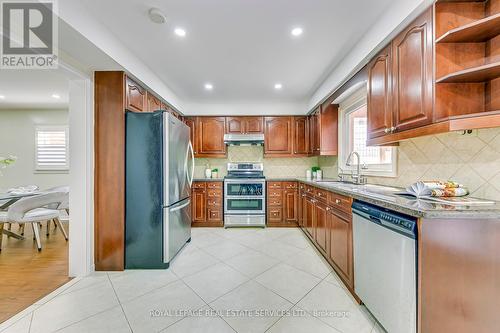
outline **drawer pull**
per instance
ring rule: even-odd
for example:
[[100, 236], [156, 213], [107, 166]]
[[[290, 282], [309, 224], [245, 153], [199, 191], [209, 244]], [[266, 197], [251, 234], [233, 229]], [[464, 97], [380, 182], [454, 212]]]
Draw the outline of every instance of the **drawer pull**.
[[337, 199], [335, 201], [336, 204], [340, 204], [341, 202], [341, 200]]

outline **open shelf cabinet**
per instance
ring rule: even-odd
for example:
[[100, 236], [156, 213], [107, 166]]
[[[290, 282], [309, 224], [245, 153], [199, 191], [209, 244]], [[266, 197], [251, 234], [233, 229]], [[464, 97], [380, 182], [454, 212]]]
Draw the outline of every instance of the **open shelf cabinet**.
[[478, 128], [500, 126], [500, 0], [488, 0], [486, 1], [437, 1], [434, 6], [435, 22], [435, 96], [434, 115], [436, 121], [448, 121], [450, 130], [469, 128]]

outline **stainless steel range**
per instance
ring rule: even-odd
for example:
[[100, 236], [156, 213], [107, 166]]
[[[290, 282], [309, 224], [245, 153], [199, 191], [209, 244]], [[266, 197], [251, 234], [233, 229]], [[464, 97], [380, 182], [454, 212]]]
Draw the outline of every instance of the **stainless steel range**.
[[265, 227], [266, 223], [266, 207], [265, 200], [266, 196], [265, 189], [265, 178], [263, 174], [263, 163], [228, 163], [227, 167], [228, 173], [224, 180], [224, 223], [225, 227], [257, 226]]

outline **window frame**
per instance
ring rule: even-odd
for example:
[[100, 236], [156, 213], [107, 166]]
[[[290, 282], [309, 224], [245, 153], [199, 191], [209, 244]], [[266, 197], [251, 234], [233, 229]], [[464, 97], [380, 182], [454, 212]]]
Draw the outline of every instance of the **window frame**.
[[[62, 174], [69, 173], [70, 163], [70, 157], [69, 155], [70, 151], [69, 146], [69, 125], [35, 125], [34, 132], [34, 173], [45, 173]], [[45, 131], [65, 131], [66, 146], [65, 144], [66, 166], [44, 167], [40, 166], [38, 162], [38, 133]]]
[[[367, 91], [366, 87], [362, 87], [349, 95], [339, 103], [339, 142], [338, 173], [356, 171], [356, 166], [347, 166], [346, 162], [349, 152], [349, 133], [347, 129], [349, 120], [348, 115], [364, 106], [367, 106]], [[361, 173], [366, 176], [387, 177], [397, 177], [397, 170], [398, 152], [397, 147], [391, 147], [392, 157], [392, 162], [389, 168], [383, 164], [374, 164], [366, 165], [366, 168], [361, 169]]]

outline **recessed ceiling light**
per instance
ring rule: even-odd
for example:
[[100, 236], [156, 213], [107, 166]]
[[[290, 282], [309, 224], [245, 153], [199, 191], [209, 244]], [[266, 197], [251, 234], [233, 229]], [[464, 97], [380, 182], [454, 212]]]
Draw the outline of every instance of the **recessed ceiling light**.
[[58, 94], [52, 94], [51, 97], [55, 99], [59, 99], [62, 97]]
[[213, 88], [213, 84], [209, 83], [206, 83], [204, 86], [205, 90], [211, 91], [212, 89], [213, 91], [214, 86]]
[[284, 86], [280, 83], [276, 83], [274, 86], [275, 89], [277, 90], [281, 90], [283, 87]]
[[0, 99], [5, 99], [5, 96], [4, 95], [0, 95]]
[[176, 28], [175, 28], [174, 32], [177, 36], [181, 37], [185, 37], [186, 35], [186, 31], [182, 28], [178, 28], [180, 27]]
[[151, 8], [148, 13], [149, 17], [153, 23], [162, 24], [166, 23], [167, 19], [165, 15], [162, 13], [160, 9], [156, 8]]
[[299, 27], [296, 27], [291, 30], [291, 34], [296, 37], [297, 37], [303, 34], [303, 29]]

